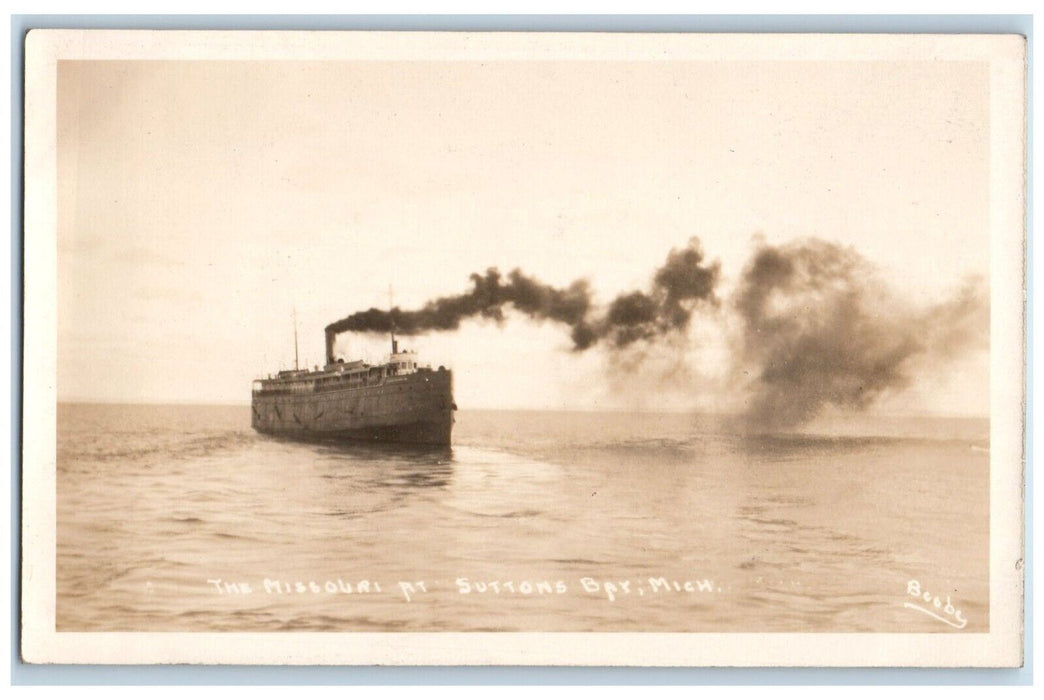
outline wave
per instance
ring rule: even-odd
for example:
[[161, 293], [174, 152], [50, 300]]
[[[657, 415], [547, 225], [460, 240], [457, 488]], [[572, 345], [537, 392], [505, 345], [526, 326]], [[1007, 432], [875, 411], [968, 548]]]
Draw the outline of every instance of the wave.
[[190, 460], [208, 457], [216, 454], [240, 450], [258, 440], [254, 434], [246, 431], [232, 431], [213, 435], [183, 434], [168, 434], [161, 437], [134, 433], [108, 433], [90, 436], [66, 436], [58, 442], [58, 464], [61, 469], [79, 461], [104, 462], [137, 461], [159, 457], [176, 460]]

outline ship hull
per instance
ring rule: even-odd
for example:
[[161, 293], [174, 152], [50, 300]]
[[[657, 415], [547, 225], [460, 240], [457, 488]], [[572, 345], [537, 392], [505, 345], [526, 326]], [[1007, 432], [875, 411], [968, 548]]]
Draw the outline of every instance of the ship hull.
[[357, 442], [381, 442], [403, 444], [450, 445], [455, 411], [452, 393], [452, 373], [447, 370], [432, 371], [386, 377], [377, 384], [359, 387], [337, 388], [279, 395], [254, 395], [252, 405], [252, 423], [255, 430], [262, 433], [312, 441]]

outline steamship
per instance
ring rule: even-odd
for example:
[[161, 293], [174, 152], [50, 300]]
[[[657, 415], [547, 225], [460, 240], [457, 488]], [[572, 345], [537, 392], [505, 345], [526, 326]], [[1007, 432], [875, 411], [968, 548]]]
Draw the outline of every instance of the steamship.
[[371, 365], [359, 360], [347, 362], [334, 356], [335, 333], [327, 329], [326, 334], [326, 364], [323, 368], [286, 370], [252, 382], [252, 427], [261, 433], [311, 440], [355, 442], [359, 441], [420, 444], [445, 446], [450, 444], [455, 410], [452, 391], [452, 372], [441, 365], [437, 370], [418, 363], [415, 351], [400, 350], [393, 332], [389, 360], [383, 364]]

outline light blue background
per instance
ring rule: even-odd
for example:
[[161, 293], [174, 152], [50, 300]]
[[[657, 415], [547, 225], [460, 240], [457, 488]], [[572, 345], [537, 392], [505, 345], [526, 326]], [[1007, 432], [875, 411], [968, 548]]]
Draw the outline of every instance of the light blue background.
[[[362, 684], [581, 684], [830, 685], [837, 684], [968, 685], [1032, 684], [1032, 573], [1032, 431], [1027, 431], [1026, 536], [1026, 668], [1015, 670], [853, 669], [683, 669], [508, 667], [396, 667], [118, 666], [27, 665], [19, 660], [20, 545], [22, 297], [22, 117], [24, 37], [32, 28], [153, 29], [419, 30], [496, 31], [705, 32], [1018, 33], [1028, 39], [1029, 82], [1032, 86], [1033, 24], [1031, 15], [712, 15], [553, 15], [447, 15], [431, 16], [347, 15], [239, 15], [13, 15], [11, 26], [12, 68], [11, 205], [12, 420], [11, 475], [11, 554], [12, 684], [222, 685], [227, 684], [299, 685]], [[1033, 265], [1028, 266], [1027, 353], [1032, 350]], [[1029, 199], [1027, 263], [1033, 260], [1032, 203]], [[1029, 151], [1032, 155], [1032, 89], [1029, 94]], [[1033, 396], [1027, 393], [1027, 426], [1032, 426]], [[1027, 192], [1032, 193], [1032, 160], [1030, 156]], [[1027, 373], [1028, 386], [1032, 386], [1032, 362]]]

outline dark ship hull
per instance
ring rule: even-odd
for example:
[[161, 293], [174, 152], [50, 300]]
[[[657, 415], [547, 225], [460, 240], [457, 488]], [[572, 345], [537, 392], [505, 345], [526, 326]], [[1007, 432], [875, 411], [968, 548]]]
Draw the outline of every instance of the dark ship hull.
[[361, 373], [339, 371], [328, 366], [327, 371], [290, 376], [283, 380], [263, 382], [263, 388], [254, 390], [252, 404], [252, 425], [258, 432], [304, 440], [356, 442], [360, 441], [434, 445], [450, 445], [455, 409], [452, 392], [452, 372], [443, 368], [436, 371], [425, 369], [407, 374], [394, 374], [386, 370]]

